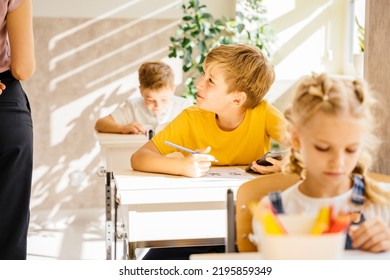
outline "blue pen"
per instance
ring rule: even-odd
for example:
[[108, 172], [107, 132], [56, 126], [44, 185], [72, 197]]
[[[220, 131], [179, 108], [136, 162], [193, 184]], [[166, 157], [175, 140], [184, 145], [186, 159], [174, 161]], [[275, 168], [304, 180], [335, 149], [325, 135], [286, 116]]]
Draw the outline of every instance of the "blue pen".
[[198, 152], [189, 149], [173, 143], [168, 141], [165, 141], [164, 143], [170, 146], [186, 152], [193, 154], [198, 154]]

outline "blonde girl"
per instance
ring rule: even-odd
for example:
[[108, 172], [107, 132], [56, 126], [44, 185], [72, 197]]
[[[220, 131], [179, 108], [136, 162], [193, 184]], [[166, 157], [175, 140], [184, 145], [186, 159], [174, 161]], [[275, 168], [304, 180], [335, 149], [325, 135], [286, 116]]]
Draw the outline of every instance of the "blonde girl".
[[289, 123], [291, 150], [290, 161], [285, 168], [286, 171], [299, 174], [303, 180], [280, 194], [286, 213], [302, 212], [311, 213], [318, 213], [319, 208], [326, 204], [331, 204], [337, 209], [349, 208], [356, 213], [354, 220], [354, 225], [350, 227], [346, 248], [350, 249], [357, 248], [368, 251], [375, 252], [386, 251], [390, 249], [390, 194], [367, 176], [367, 170], [369, 166], [369, 157], [378, 145], [378, 141], [374, 134], [375, 122], [372, 113], [374, 102], [366, 85], [363, 81], [329, 77], [324, 74], [313, 74], [302, 79], [297, 85], [294, 98], [291, 107], [286, 110], [285, 115]]

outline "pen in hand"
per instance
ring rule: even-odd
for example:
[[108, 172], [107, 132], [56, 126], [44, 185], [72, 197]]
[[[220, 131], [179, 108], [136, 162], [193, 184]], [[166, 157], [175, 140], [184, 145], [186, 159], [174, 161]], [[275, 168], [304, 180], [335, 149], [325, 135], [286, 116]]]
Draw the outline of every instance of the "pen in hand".
[[[195, 151], [184, 147], [173, 143], [168, 141], [165, 141], [164, 144], [165, 144], [178, 149], [192, 154], [198, 154], [200, 153]], [[216, 160], [215, 158], [214, 162], [218, 162], [217, 158]]]
[[198, 154], [198, 152], [189, 149], [173, 143], [168, 141], [163, 142], [165, 143], [165, 144], [178, 149], [192, 154]]

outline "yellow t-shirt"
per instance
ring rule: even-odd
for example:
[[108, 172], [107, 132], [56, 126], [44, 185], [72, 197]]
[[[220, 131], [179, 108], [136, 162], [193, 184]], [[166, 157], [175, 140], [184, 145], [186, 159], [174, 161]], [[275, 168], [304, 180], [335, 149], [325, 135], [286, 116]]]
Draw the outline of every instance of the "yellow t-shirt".
[[[163, 143], [166, 140], [193, 150], [206, 148], [207, 146], [211, 147], [211, 153], [218, 161], [214, 165], [246, 165], [257, 159], [270, 149], [270, 142], [271, 138], [280, 143], [284, 132], [285, 122], [284, 115], [264, 99], [256, 108], [247, 110], [244, 120], [237, 128], [232, 131], [224, 131], [219, 128], [216, 122], [215, 113], [200, 109], [196, 106], [192, 106], [184, 110], [169, 124], [161, 131], [154, 136], [152, 140], [161, 154], [166, 155], [174, 152], [178, 152], [178, 150]], [[181, 152], [186, 156], [189, 154]]]

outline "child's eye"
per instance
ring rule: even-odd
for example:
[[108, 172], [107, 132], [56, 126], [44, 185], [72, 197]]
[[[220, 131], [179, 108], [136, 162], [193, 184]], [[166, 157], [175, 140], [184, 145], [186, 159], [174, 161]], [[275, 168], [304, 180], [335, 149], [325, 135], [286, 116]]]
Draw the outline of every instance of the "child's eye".
[[214, 84], [213, 80], [210, 78], [209, 77], [208, 81], [210, 84]]
[[321, 152], [324, 152], [329, 151], [329, 147], [325, 147], [315, 146], [315, 149]]
[[353, 148], [348, 148], [347, 147], [346, 152], [351, 154], [354, 153], [358, 152], [356, 151], [358, 150], [354, 148], [352, 149]]

